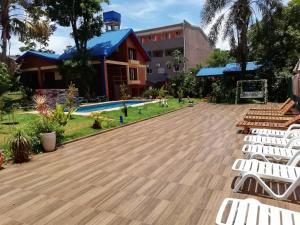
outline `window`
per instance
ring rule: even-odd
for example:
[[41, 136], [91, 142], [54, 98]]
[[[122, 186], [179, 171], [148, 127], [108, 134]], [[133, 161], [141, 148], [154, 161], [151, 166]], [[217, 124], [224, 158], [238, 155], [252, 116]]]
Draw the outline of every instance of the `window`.
[[157, 51], [153, 51], [153, 57], [163, 57], [163, 50], [155, 50]]
[[129, 72], [130, 80], [138, 80], [137, 69], [138, 68], [129, 68]]
[[161, 67], [159, 67], [157, 71], [159, 75], [160, 74], [165, 74], [165, 68]]
[[129, 59], [132, 60], [136, 60], [137, 58], [136, 50], [132, 48], [130, 48], [128, 49], [129, 55]]
[[176, 34], [177, 38], [178, 37], [182, 35], [181, 31], [177, 31]]
[[165, 33], [165, 39], [171, 39], [171, 34], [169, 33]]
[[147, 69], [147, 74], [152, 74], [152, 69], [148, 64]]
[[174, 48], [172, 49], [167, 49], [165, 50], [166, 54], [165, 52], [166, 56], [172, 56], [172, 55], [175, 50], [180, 51], [183, 55], [183, 48]]

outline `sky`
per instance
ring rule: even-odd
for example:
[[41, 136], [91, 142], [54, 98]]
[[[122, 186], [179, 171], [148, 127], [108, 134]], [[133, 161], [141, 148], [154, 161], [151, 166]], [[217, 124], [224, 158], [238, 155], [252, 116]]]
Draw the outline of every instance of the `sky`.
[[[133, 28], [135, 31], [183, 22], [184, 19], [194, 25], [201, 26], [200, 12], [205, 0], [129, 0], [110, 0], [110, 5], [102, 5], [104, 13], [106, 11], [114, 10], [122, 14], [122, 28]], [[67, 45], [73, 45], [72, 39], [70, 36], [70, 29], [68, 28], [58, 27], [54, 34], [50, 38], [48, 48], [55, 51], [56, 53], [61, 54]], [[20, 54], [19, 48], [22, 44], [18, 42], [17, 37], [11, 38], [10, 53], [11, 55]], [[216, 45], [217, 48], [225, 49], [229, 49], [229, 45], [227, 41], [219, 40]], [[201, 27], [205, 33], [209, 33], [209, 27]]]

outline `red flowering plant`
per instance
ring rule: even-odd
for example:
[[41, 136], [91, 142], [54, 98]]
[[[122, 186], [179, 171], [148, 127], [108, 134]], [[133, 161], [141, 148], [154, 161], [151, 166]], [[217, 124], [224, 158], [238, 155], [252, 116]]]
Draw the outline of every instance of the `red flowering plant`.
[[35, 95], [33, 98], [33, 100], [35, 104], [35, 108], [39, 114], [45, 118], [45, 119], [49, 119], [51, 115], [51, 111], [50, 108], [47, 103], [47, 97], [43, 95]]

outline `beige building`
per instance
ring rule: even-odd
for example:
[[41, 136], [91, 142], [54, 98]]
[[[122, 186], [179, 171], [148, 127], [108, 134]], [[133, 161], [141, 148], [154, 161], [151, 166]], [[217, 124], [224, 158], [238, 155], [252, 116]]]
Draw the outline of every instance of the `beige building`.
[[148, 64], [148, 69], [147, 80], [151, 83], [163, 82], [167, 80], [177, 72], [172, 69], [167, 68], [167, 62], [172, 59], [171, 55], [174, 50], [180, 50], [184, 55], [187, 60], [185, 67], [186, 70], [195, 67], [200, 63], [205, 63], [212, 49], [212, 48], [207, 37], [201, 28], [190, 24], [186, 21], [183, 21], [182, 23], [156, 28], [139, 31], [136, 33], [151, 59], [151, 60]]

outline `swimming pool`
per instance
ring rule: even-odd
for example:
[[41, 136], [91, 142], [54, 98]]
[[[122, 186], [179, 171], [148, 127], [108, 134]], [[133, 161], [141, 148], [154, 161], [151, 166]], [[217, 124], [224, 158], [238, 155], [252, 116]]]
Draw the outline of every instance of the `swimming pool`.
[[[123, 107], [123, 101], [117, 101], [115, 102], [100, 103], [96, 104], [88, 105], [79, 107], [75, 112], [76, 113], [89, 113], [97, 111], [107, 110], [111, 110]], [[125, 102], [127, 106], [133, 106], [147, 103], [150, 101], [140, 100], [129, 100]]]

